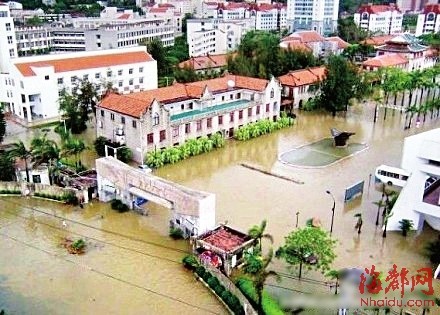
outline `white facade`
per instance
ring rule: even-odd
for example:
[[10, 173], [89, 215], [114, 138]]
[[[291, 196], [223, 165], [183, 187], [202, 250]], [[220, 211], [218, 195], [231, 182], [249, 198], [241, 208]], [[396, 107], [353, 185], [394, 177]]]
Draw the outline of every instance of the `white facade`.
[[339, 10], [339, 0], [304, 0], [300, 1], [294, 0], [287, 0], [287, 22], [288, 26], [291, 31], [304, 30], [313, 30], [318, 32], [323, 35], [326, 35], [335, 31], [337, 27], [338, 14]]
[[[17, 51], [17, 45], [15, 35], [15, 29], [12, 17], [8, 6], [0, 3], [0, 73], [5, 73], [9, 72], [10, 60], [18, 56]], [[0, 82], [0, 96], [3, 89]]]
[[209, 54], [222, 54], [236, 49], [240, 43], [243, 36], [249, 31], [254, 29], [255, 19], [231, 20], [226, 21], [217, 19], [191, 19], [187, 21], [187, 42], [189, 46], [189, 53], [190, 57], [201, 56]]
[[[103, 99], [97, 107], [97, 137], [103, 136], [113, 141], [118, 141], [123, 143], [132, 150], [134, 160], [140, 163], [147, 152], [176, 145], [183, 144], [186, 140], [211, 135], [219, 131], [226, 137], [232, 137], [235, 131], [241, 126], [262, 119], [278, 119], [281, 101], [281, 87], [277, 80], [273, 79], [269, 81], [265, 80], [231, 75], [227, 76], [215, 79], [184, 84], [177, 84], [156, 90], [124, 96], [112, 94]], [[123, 138], [117, 135], [122, 133], [117, 131], [122, 129]]]
[[16, 27], [15, 30], [15, 34], [17, 45], [17, 51], [19, 56], [32, 55], [36, 53], [42, 54], [43, 53], [49, 53], [49, 52], [53, 46], [53, 40], [52, 33], [50, 29], [45, 27]]
[[375, 5], [369, 4], [367, 5], [362, 5], [358, 11], [358, 12], [354, 14], [354, 21], [356, 25], [365, 30], [372, 33], [377, 34], [394, 34], [402, 32], [403, 14], [393, 5], [386, 6], [384, 5]]
[[[420, 231], [425, 221], [435, 229], [440, 231], [440, 189], [438, 180], [440, 179], [440, 128], [429, 131], [405, 138], [402, 156], [401, 167], [411, 173], [410, 177], [400, 193], [396, 203], [393, 208], [393, 215], [389, 218], [388, 227], [389, 230], [399, 230], [399, 220], [406, 219], [412, 220], [416, 229]], [[427, 182], [427, 178], [432, 178], [428, 183], [434, 183], [429, 188]]]
[[99, 93], [105, 92], [105, 85], [112, 83], [113, 87], [121, 93], [127, 93], [157, 88], [157, 64], [146, 51], [146, 47], [136, 47], [123, 49], [92, 52], [82, 52], [71, 54], [40, 56], [17, 58], [10, 61], [11, 65], [10, 73], [0, 73], [0, 81], [5, 87], [1, 89], [0, 102], [6, 103], [6, 108], [18, 117], [25, 123], [36, 123], [59, 119], [60, 114], [58, 101], [60, 93], [63, 89], [71, 91], [72, 87], [77, 84], [79, 79], [85, 80], [100, 85]]
[[424, 12], [418, 15], [416, 30], [415, 35], [418, 36], [425, 34], [434, 33], [438, 33], [440, 30], [440, 4], [435, 4], [431, 5], [426, 5]]

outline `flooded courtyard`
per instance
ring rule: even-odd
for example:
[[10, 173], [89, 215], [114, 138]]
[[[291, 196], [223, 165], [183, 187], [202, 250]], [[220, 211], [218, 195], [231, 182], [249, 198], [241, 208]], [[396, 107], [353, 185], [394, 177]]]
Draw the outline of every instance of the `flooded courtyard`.
[[[399, 166], [404, 137], [409, 135], [440, 126], [440, 121], [428, 121], [418, 129], [403, 130], [404, 117], [398, 112], [373, 124], [373, 109], [356, 107], [345, 117], [333, 117], [329, 115], [299, 112], [296, 126], [245, 142], [228, 141], [225, 148], [201, 155], [155, 171], [157, 175], [184, 185], [216, 194], [216, 222], [226, 222], [237, 229], [246, 230], [264, 219], [268, 220], [267, 232], [273, 235], [275, 249], [283, 242], [283, 238], [296, 227], [296, 213], [299, 212], [299, 226], [304, 226], [308, 218], [319, 217], [325, 229], [330, 229], [332, 199], [325, 191], [330, 190], [337, 200], [333, 235], [337, 242], [337, 257], [333, 268], [352, 267], [369, 267], [373, 264], [380, 270], [388, 270], [394, 263], [411, 271], [430, 264], [422, 253], [427, 241], [436, 238], [438, 233], [426, 226], [422, 234], [403, 238], [399, 232], [389, 232], [387, 238], [383, 240], [381, 229], [375, 226], [377, 206], [372, 203], [380, 199], [380, 193], [374, 185], [374, 168], [381, 164]], [[110, 205], [94, 202], [82, 209], [34, 199], [5, 197], [0, 200], [0, 304], [9, 314], [179, 314], [223, 314], [227, 312], [211, 293], [182, 268], [180, 261], [190, 247], [185, 241], [173, 241], [168, 236], [169, 210], [149, 203], [149, 216], [141, 216], [135, 213], [118, 213], [110, 209]], [[332, 127], [356, 133], [349, 142], [364, 144], [368, 147], [351, 157], [342, 159], [326, 167], [316, 168], [293, 167], [280, 162], [277, 157], [282, 153], [329, 137]], [[280, 283], [271, 282], [268, 288], [275, 294], [318, 291], [329, 292], [329, 287], [324, 285], [325, 277], [309, 271], [305, 276], [316, 281], [295, 281], [281, 261], [275, 261], [272, 267], [283, 275]], [[59, 244], [64, 237], [86, 239], [88, 249], [85, 255], [77, 256], [71, 255]], [[361, 180], [366, 180], [363, 198], [344, 205], [344, 189]], [[296, 179], [304, 184], [298, 184], [264, 174], [240, 165], [240, 163], [250, 163], [268, 171]], [[355, 231], [356, 213], [362, 213], [364, 224], [360, 235]], [[84, 162], [92, 163], [94, 153], [83, 154]], [[25, 138], [30, 138], [29, 133], [21, 133], [8, 139]], [[92, 135], [95, 130], [89, 129], [87, 134]], [[68, 223], [65, 227], [60, 223], [64, 220]]]

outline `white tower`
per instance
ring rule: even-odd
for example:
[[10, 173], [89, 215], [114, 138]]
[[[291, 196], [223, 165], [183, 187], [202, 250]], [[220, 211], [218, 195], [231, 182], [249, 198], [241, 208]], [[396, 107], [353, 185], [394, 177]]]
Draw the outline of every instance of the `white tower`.
[[9, 6], [5, 4], [0, 3], [0, 73], [9, 73], [10, 60], [17, 57], [17, 49], [13, 19], [10, 14]]

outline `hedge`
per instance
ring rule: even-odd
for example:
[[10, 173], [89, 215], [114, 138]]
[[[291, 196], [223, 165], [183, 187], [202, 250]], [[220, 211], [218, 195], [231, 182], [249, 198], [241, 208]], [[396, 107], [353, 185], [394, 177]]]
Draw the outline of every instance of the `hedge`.
[[199, 263], [195, 255], [186, 255], [182, 260], [184, 267], [194, 272], [199, 265]]
[[55, 195], [42, 192], [35, 192], [34, 195], [35, 197], [39, 197], [54, 200], [64, 202], [68, 204], [75, 205], [77, 205], [79, 201], [74, 192], [67, 192], [62, 195]]
[[[278, 302], [268, 293], [263, 289], [262, 298], [262, 310], [264, 314], [269, 315], [283, 315], [285, 314]], [[255, 303], [255, 305], [258, 305], [257, 301], [258, 299], [257, 293], [252, 281], [252, 280], [244, 277], [240, 277], [236, 283], [237, 286], [247, 298]]]
[[[239, 299], [222, 285], [215, 275], [213, 275], [202, 266], [200, 265], [195, 268], [195, 272], [199, 277], [203, 279], [206, 284], [216, 293], [218, 297], [222, 299], [224, 303], [228, 306], [233, 313], [237, 315], [243, 315], [245, 314], [243, 306], [241, 304]], [[188, 258], [184, 258], [183, 262], [186, 267], [187, 261], [192, 259]]]
[[4, 194], [19, 195], [21, 194], [21, 191], [19, 190], [14, 190], [2, 189], [4, 190], [0, 190], [0, 194]]
[[199, 154], [209, 152], [217, 148], [223, 147], [225, 142], [224, 138], [219, 132], [208, 137], [202, 137], [198, 139], [190, 139], [182, 145], [168, 148], [162, 150], [158, 150], [152, 151], [147, 154], [146, 163], [149, 167], [156, 168], [161, 167], [167, 164], [174, 164], [180, 161]]
[[286, 114], [282, 112], [282, 116], [275, 122], [267, 119], [248, 124], [239, 128], [235, 134], [235, 139], [242, 141], [248, 140], [252, 138], [255, 138], [262, 135], [293, 125], [294, 119], [286, 116]]

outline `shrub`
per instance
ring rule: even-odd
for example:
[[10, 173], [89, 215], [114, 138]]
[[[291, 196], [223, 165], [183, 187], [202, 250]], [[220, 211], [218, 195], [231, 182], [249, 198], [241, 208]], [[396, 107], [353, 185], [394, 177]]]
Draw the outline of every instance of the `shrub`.
[[120, 213], [126, 212], [129, 211], [129, 207], [120, 200], [118, 199], [113, 199], [111, 202], [111, 208], [118, 211]]
[[74, 192], [67, 192], [61, 197], [59, 198], [64, 201], [68, 204], [73, 205], [78, 205], [79, 203], [79, 201]]
[[236, 133], [235, 136], [236, 139], [242, 141], [248, 140], [259, 136], [265, 134], [273, 132], [273, 130], [281, 129], [282, 128], [293, 125], [294, 121], [291, 117], [287, 117], [285, 113], [282, 113], [280, 118], [275, 122], [266, 119], [257, 121], [258, 122], [251, 123], [239, 128]]
[[117, 150], [117, 159], [125, 163], [129, 162], [132, 158], [132, 152], [129, 148], [125, 147]]
[[5, 190], [0, 190], [0, 194], [7, 194], [16, 195], [21, 194], [21, 191], [19, 190], [13, 190], [3, 189]]
[[189, 269], [189, 270], [193, 271], [199, 266], [199, 262], [196, 257], [195, 255], [189, 254], [191, 255], [186, 255], [182, 260], [182, 262], [185, 268]]
[[226, 289], [225, 288], [222, 284], [219, 283], [219, 284], [214, 287], [213, 288], [214, 292], [219, 296], [221, 296]]
[[79, 251], [84, 249], [86, 245], [85, 241], [83, 239], [80, 239], [76, 240], [76, 241], [72, 243], [71, 247], [76, 250]]
[[205, 268], [203, 266], [199, 265], [200, 266], [196, 267], [195, 271], [197, 275], [203, 279], [204, 277], [204, 275], [206, 272]]
[[213, 289], [220, 284], [219, 280], [214, 276], [210, 277], [207, 281], [207, 284]]
[[175, 240], [182, 239], [184, 238], [184, 234], [183, 232], [180, 228], [170, 227], [169, 234], [169, 236]]
[[202, 277], [203, 280], [207, 283], [208, 283], [208, 280], [212, 277], [213, 277], [211, 273], [209, 271], [205, 270], [205, 272]]
[[102, 136], [99, 136], [94, 142], [94, 147], [96, 152], [98, 156], [105, 156], [105, 145], [107, 145], [111, 143], [112, 142], [108, 139]]

